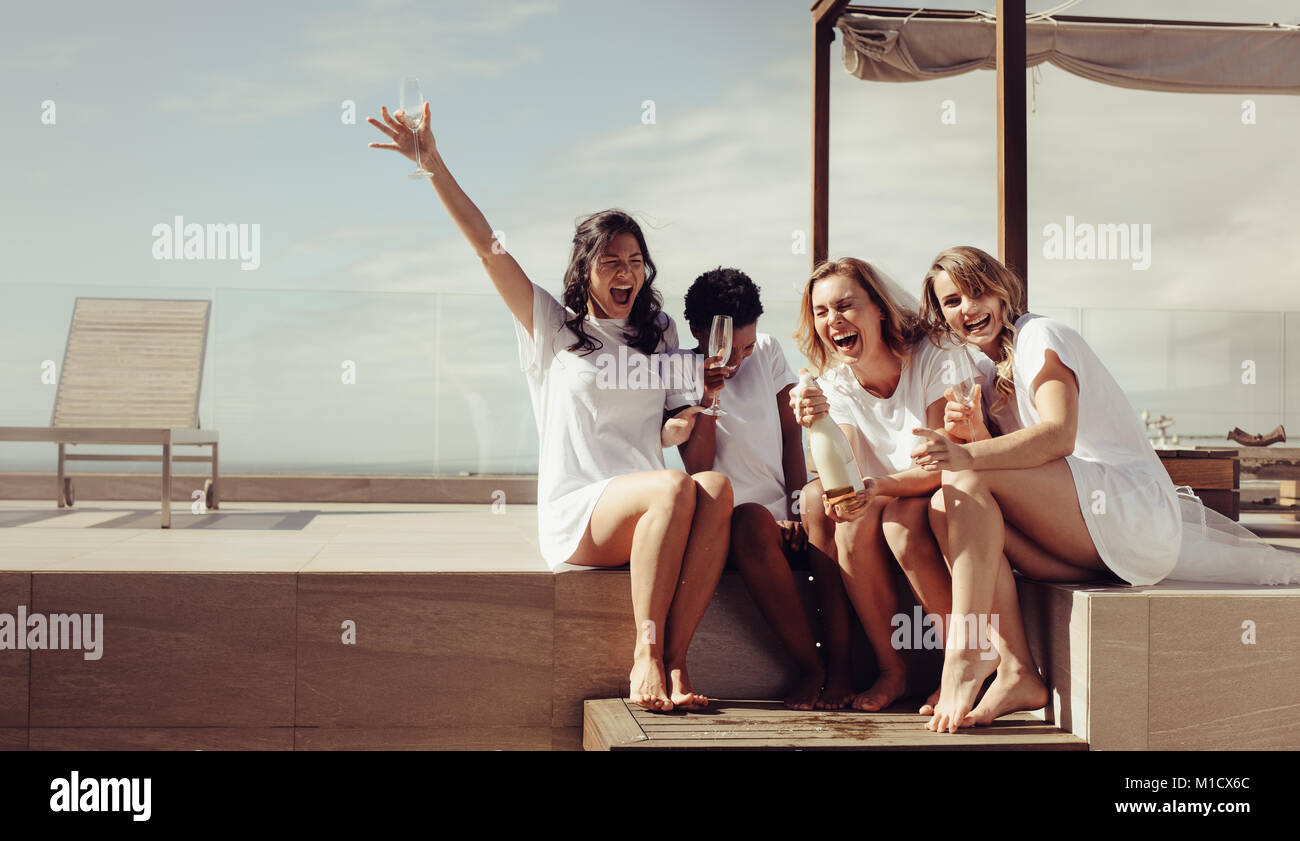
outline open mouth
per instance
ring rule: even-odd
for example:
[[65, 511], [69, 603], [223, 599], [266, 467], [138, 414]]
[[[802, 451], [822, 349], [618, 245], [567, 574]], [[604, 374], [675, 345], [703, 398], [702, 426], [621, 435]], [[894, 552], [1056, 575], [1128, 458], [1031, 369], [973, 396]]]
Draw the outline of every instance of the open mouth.
[[857, 332], [847, 332], [838, 334], [832, 334], [831, 339], [838, 349], [847, 352], [851, 351], [856, 345], [858, 341], [858, 336]]
[[611, 288], [611, 296], [615, 304], [619, 306], [625, 306], [631, 301], [633, 288], [632, 286], [616, 286]]
[[964, 322], [965, 330], [969, 333], [977, 332], [981, 330], [989, 324], [991, 320], [991, 315], [987, 314], [979, 318]]

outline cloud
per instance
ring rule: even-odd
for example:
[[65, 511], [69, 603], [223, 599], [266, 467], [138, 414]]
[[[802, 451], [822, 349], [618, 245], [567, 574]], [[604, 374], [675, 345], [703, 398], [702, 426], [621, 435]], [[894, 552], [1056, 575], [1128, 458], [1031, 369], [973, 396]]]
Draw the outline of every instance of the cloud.
[[[164, 97], [157, 104], [164, 113], [193, 115], [204, 125], [237, 126], [301, 116], [323, 105], [332, 104], [389, 85], [395, 100], [399, 80], [406, 75], [420, 76], [426, 98], [458, 80], [500, 76], [541, 60], [541, 50], [527, 41], [521, 30], [540, 19], [558, 13], [558, 4], [547, 2], [500, 4], [438, 4], [435, 10], [414, 0], [364, 0], [348, 8], [321, 12], [303, 18], [293, 17], [275, 45], [236, 69], [199, 71], [193, 95]], [[484, 48], [494, 44], [507, 44], [509, 49]]]

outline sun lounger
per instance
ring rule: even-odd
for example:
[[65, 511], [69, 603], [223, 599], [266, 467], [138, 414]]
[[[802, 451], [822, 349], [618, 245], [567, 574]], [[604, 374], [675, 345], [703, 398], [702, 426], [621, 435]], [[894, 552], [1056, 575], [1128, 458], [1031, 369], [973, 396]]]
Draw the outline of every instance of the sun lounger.
[[[74, 504], [73, 479], [67, 474], [65, 461], [162, 461], [161, 528], [170, 528], [171, 466], [173, 462], [211, 462], [211, 477], [205, 484], [205, 507], [218, 509], [218, 432], [199, 429], [198, 406], [211, 303], [205, 300], [78, 298], [75, 304], [50, 427], [0, 427], [0, 441], [51, 442], [58, 445], [56, 496], [60, 509]], [[70, 454], [66, 448], [81, 444], [161, 446], [161, 456], [134, 454]], [[210, 455], [172, 456], [173, 446], [210, 447]]]

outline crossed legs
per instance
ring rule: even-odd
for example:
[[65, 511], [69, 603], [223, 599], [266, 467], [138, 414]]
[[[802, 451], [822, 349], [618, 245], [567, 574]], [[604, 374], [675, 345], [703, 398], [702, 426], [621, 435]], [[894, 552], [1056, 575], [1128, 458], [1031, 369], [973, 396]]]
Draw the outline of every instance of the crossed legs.
[[[1037, 467], [1024, 469], [944, 472], [934, 532], [952, 569], [952, 616], [947, 635], [940, 698], [927, 729], [954, 732], [960, 727], [983, 723], [1017, 709], [1036, 709], [1046, 704], [1046, 690], [1037, 675], [1024, 632], [1008, 555], [1014, 555], [1028, 574], [1048, 580], [1078, 581], [1104, 577], [1107, 569], [1097, 553], [1080, 509], [1070, 468], [1063, 458]], [[1001, 657], [1001, 663], [982, 654], [982, 632], [987, 628]], [[997, 668], [999, 674], [977, 707], [976, 700], [985, 679]]]

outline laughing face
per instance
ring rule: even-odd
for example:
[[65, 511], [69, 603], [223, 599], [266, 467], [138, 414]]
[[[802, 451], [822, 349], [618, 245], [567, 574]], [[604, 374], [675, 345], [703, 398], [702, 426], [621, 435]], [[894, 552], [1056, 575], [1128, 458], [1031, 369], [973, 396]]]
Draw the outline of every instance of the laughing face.
[[816, 332], [823, 344], [831, 350], [837, 361], [851, 363], [864, 358], [869, 350], [877, 346], [881, 340], [882, 312], [869, 295], [855, 280], [841, 275], [831, 275], [816, 282], [812, 290], [811, 299]]
[[626, 318], [630, 314], [633, 303], [645, 282], [645, 263], [638, 240], [632, 233], [621, 233], [610, 240], [604, 251], [595, 260], [590, 270], [588, 296], [588, 310], [596, 318]]
[[1003, 304], [997, 296], [987, 293], [977, 298], [971, 298], [962, 292], [946, 271], [942, 271], [934, 276], [933, 290], [942, 310], [943, 317], [955, 335], [973, 344], [991, 358], [999, 358], [993, 354], [997, 350], [1002, 329]]

